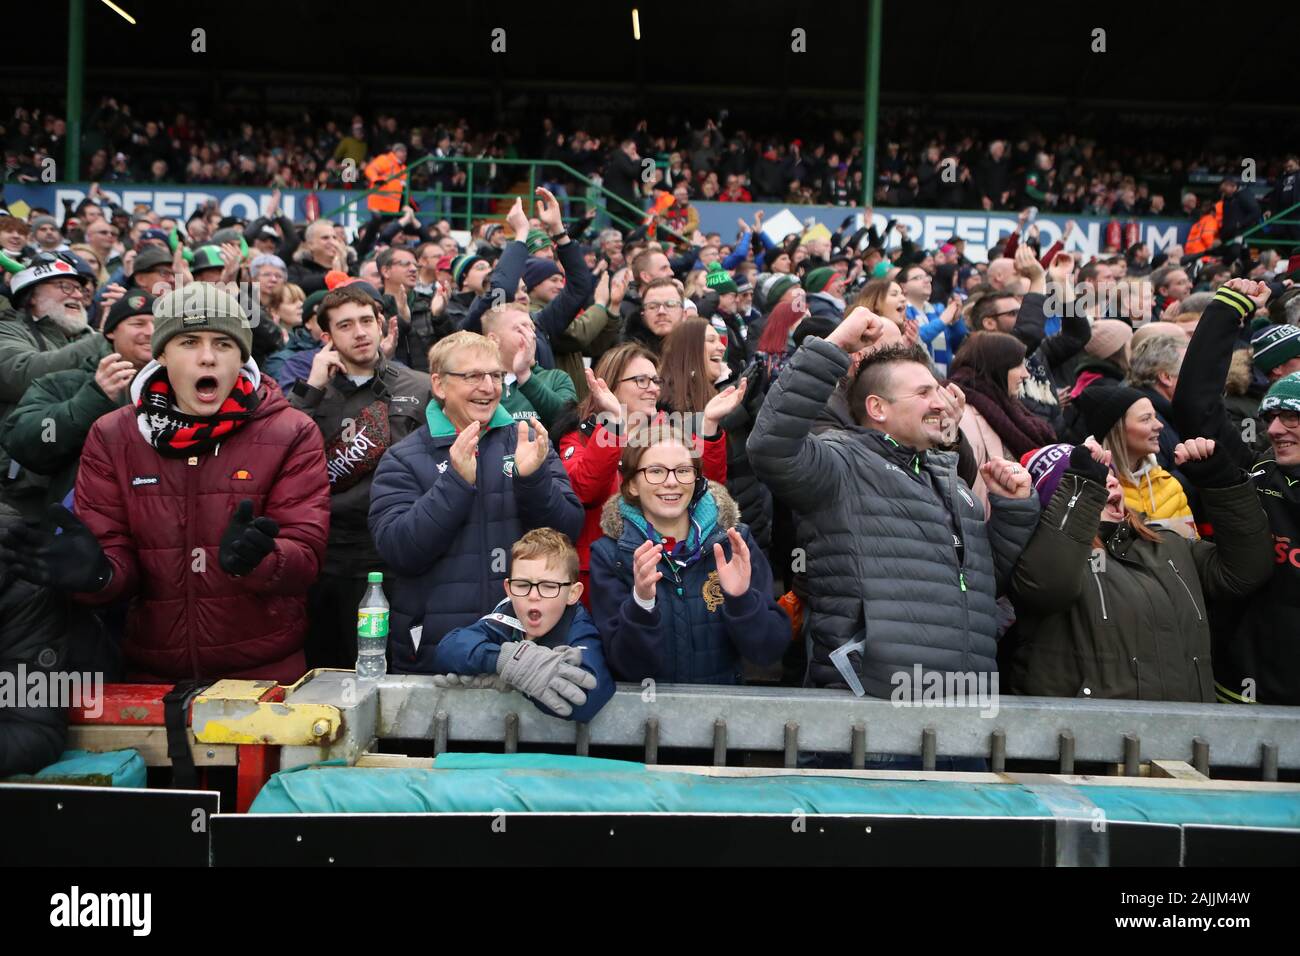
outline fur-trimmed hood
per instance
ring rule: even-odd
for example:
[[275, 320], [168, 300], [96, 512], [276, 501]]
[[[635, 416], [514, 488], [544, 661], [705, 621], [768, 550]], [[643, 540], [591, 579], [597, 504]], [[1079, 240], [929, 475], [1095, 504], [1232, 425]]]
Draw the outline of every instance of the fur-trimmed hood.
[[1252, 363], [1251, 349], [1236, 349], [1233, 353], [1225, 383], [1225, 391], [1228, 395], [1243, 396], [1248, 394], [1251, 381]]
[[[740, 510], [736, 503], [724, 486], [711, 480], [707, 484], [714, 498], [718, 510], [717, 527], [724, 530], [736, 526], [740, 519]], [[623, 533], [625, 522], [618, 506], [622, 500], [621, 493], [616, 493], [607, 500], [602, 509], [600, 525], [602, 532], [613, 540], [618, 541]]]

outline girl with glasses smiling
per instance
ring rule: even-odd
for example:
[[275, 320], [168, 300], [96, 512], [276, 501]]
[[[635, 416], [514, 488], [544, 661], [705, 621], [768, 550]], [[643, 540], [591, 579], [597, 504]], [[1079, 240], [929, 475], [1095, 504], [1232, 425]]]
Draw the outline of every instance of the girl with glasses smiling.
[[[619, 488], [618, 463], [630, 429], [656, 419], [662, 384], [654, 353], [634, 342], [628, 342], [606, 352], [592, 369], [585, 370], [589, 394], [574, 411], [559, 418], [551, 431], [557, 438], [558, 454], [576, 494], [584, 507], [584, 527], [576, 543], [579, 558], [581, 582], [589, 586], [590, 544], [601, 536], [600, 524], [601, 508]], [[726, 447], [719, 434], [703, 443], [703, 474], [711, 480], [725, 482], [727, 474]], [[582, 594], [583, 603], [590, 605], [590, 587]]]
[[592, 612], [602, 636], [606, 658], [616, 678], [633, 681], [651, 679], [673, 683], [739, 684], [742, 658], [764, 666], [780, 660], [791, 640], [790, 619], [772, 597], [772, 574], [765, 556], [739, 518], [739, 507], [721, 485], [701, 477], [701, 460], [693, 441], [673, 426], [656, 424], [634, 432], [620, 460], [621, 489], [603, 508], [601, 526], [605, 535], [591, 546]]

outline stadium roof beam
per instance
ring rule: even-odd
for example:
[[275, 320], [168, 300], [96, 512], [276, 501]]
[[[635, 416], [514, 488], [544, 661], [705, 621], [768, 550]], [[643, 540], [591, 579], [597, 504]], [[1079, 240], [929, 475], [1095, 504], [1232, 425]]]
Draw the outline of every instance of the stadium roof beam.
[[881, 54], [881, 32], [883, 0], [869, 0], [867, 31], [866, 75], [864, 97], [864, 160], [863, 205], [864, 209], [872, 207], [875, 179], [875, 163], [878, 119], [879, 85]]
[[64, 176], [58, 177], [66, 180], [77, 180], [80, 174], [80, 156], [84, 53], [84, 0], [69, 0], [68, 56], [66, 90], [66, 121], [67, 131]]

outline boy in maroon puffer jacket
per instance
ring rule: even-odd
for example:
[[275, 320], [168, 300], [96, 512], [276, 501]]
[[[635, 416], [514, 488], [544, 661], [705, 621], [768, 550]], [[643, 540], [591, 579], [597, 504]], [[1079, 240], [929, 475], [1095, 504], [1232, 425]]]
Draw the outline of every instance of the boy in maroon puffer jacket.
[[76, 515], [53, 505], [42, 528], [27, 525], [7, 540], [27, 578], [62, 590], [91, 605], [132, 597], [123, 649], [131, 680], [156, 681], [226, 677], [294, 682], [305, 672], [306, 592], [317, 576], [329, 533], [330, 495], [321, 434], [309, 418], [294, 409], [250, 359], [252, 327], [235, 298], [207, 283], [192, 283], [162, 297], [155, 308], [154, 361], [140, 371], [131, 386], [131, 404], [96, 421], [84, 446], [75, 492]]

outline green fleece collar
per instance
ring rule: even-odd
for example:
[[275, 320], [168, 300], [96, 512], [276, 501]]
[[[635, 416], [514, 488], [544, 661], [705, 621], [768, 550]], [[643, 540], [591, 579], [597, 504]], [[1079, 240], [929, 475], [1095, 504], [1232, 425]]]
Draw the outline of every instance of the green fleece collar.
[[[443, 411], [441, 405], [436, 398], [432, 398], [429, 402], [426, 409], [426, 416], [431, 436], [436, 438], [453, 436], [457, 433], [455, 428]], [[494, 428], [515, 424], [513, 417], [498, 403], [488, 426], [489, 431]]]

